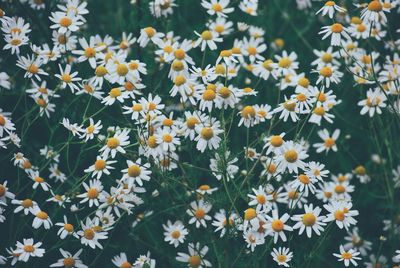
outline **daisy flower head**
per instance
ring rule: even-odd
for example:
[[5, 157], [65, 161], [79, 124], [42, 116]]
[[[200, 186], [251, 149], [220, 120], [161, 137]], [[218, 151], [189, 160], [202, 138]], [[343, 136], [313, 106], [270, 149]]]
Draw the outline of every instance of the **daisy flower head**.
[[106, 105], [112, 105], [117, 101], [121, 103], [122, 103], [127, 99], [129, 98], [129, 93], [122, 87], [113, 87], [115, 88], [111, 88], [108, 94], [104, 99], [103, 97], [102, 103], [104, 103]]
[[317, 207], [314, 208], [313, 204], [307, 205], [306, 203], [304, 206], [305, 213], [303, 214], [298, 214], [291, 217], [291, 220], [295, 221], [296, 223], [293, 227], [293, 229], [299, 229], [299, 235], [300, 235], [305, 231], [306, 231], [307, 237], [311, 238], [313, 230], [317, 235], [320, 235], [323, 231], [326, 224], [323, 221], [324, 218], [325, 220], [325, 216], [320, 216], [321, 210], [321, 208]]
[[103, 190], [103, 186], [100, 180], [96, 179], [89, 181], [89, 185], [84, 182], [83, 183], [84, 188], [86, 192], [76, 196], [83, 199], [79, 202], [82, 203], [89, 202], [89, 207], [92, 207], [94, 204], [97, 208], [99, 205], [99, 200]]
[[94, 69], [95, 69], [97, 64], [96, 61], [97, 58], [101, 57], [100, 53], [105, 47], [104, 45], [100, 46], [96, 46], [94, 36], [90, 36], [89, 42], [89, 44], [85, 38], [80, 38], [79, 41], [80, 46], [81, 44], [82, 50], [73, 50], [71, 53], [76, 54], [80, 57], [76, 60], [79, 62], [89, 61], [90, 66]]
[[185, 227], [182, 222], [178, 221], [172, 223], [169, 219], [166, 225], [163, 224], [164, 234], [164, 241], [167, 242], [172, 245], [172, 243], [176, 249], [180, 243], [184, 243], [185, 237], [188, 233], [187, 229]]
[[368, 3], [368, 4], [361, 12], [361, 19], [362, 19], [364, 23], [369, 24], [374, 22], [377, 23], [381, 23], [379, 22], [386, 23], [387, 21], [386, 14], [384, 13], [388, 11], [384, 9], [383, 6], [382, 2], [379, 0], [373, 0]]
[[47, 212], [40, 210], [39, 207], [35, 207], [32, 211], [32, 214], [36, 216], [35, 217], [33, 221], [32, 226], [34, 229], [38, 229], [39, 228], [43, 225], [45, 229], [50, 229], [51, 225], [52, 227], [52, 222]]
[[43, 244], [40, 242], [34, 243], [34, 241], [31, 237], [30, 239], [23, 239], [22, 243], [18, 241], [16, 244], [16, 251], [15, 249], [13, 253], [18, 254], [18, 260], [24, 262], [28, 262], [29, 258], [32, 257], [43, 257], [44, 253], [45, 253], [45, 249], [39, 247]]
[[208, 221], [212, 219], [210, 215], [206, 214], [211, 210], [212, 206], [212, 205], [206, 202], [202, 199], [200, 200], [191, 202], [190, 206], [191, 208], [187, 210], [187, 214], [191, 216], [191, 219], [189, 220], [189, 224], [191, 224], [195, 223], [196, 227], [196, 228], [200, 228], [200, 226], [207, 227], [206, 221]]
[[78, 231], [77, 233], [81, 238], [81, 243], [94, 249], [97, 247], [101, 249], [104, 247], [100, 244], [99, 240], [103, 240], [108, 238], [107, 233], [100, 228], [96, 228], [96, 226], [94, 222], [88, 217], [87, 217], [85, 223], [81, 222], [81, 224], [82, 230]]
[[291, 252], [289, 248], [281, 247], [277, 248], [279, 249], [273, 248], [271, 255], [272, 256], [274, 261], [280, 266], [290, 267], [289, 266], [289, 264], [288, 264], [291, 260], [293, 256], [293, 252]]
[[318, 68], [319, 69], [311, 71], [314, 73], [318, 73], [318, 78], [316, 83], [317, 85], [321, 84], [327, 88], [329, 88], [331, 84], [332, 83], [339, 84], [343, 75], [343, 73], [339, 71], [337, 66], [326, 65], [322, 66], [322, 65], [316, 68]]
[[207, 8], [207, 13], [210, 15], [216, 15], [219, 17], [224, 17], [228, 16], [226, 14], [232, 13], [234, 10], [234, 8], [232, 7], [228, 7], [230, 0], [202, 0], [201, 4], [206, 10]]
[[64, 12], [56, 11], [58, 12], [52, 12], [50, 19], [54, 24], [49, 27], [52, 29], [57, 29], [59, 34], [64, 34], [69, 31], [71, 32], [75, 32], [79, 30], [79, 26], [83, 25], [84, 23], [81, 19], [80, 17], [76, 16], [71, 12], [66, 13]]
[[323, 40], [331, 36], [331, 40], [330, 45], [335, 46], [340, 46], [342, 42], [342, 38], [346, 38], [346, 39], [350, 40], [351, 38], [348, 32], [349, 30], [344, 26], [340, 23], [335, 23], [329, 26], [324, 26], [322, 27], [320, 32], [318, 33], [323, 35], [322, 40]]
[[102, 153], [101, 157], [102, 156], [103, 158], [107, 158], [110, 154], [112, 158], [116, 158], [115, 157], [118, 151], [119, 152], [123, 154], [127, 153], [126, 152], [123, 147], [129, 145], [130, 143], [129, 139], [129, 135], [128, 135], [130, 131], [129, 129], [118, 129], [114, 134], [111, 138], [110, 136], [106, 141], [106, 143], [100, 150]]
[[0, 183], [0, 204], [5, 204], [7, 203], [7, 199], [9, 199], [13, 200], [15, 198], [15, 194], [14, 194], [8, 190], [10, 189], [7, 186], [8, 181], [3, 181], [5, 182]]
[[17, 212], [23, 211], [25, 215], [28, 215], [29, 213], [33, 214], [33, 212], [38, 206], [37, 202], [33, 200], [29, 199], [20, 200], [14, 199], [10, 202], [13, 204], [18, 206], [14, 209], [14, 213], [19, 213]]
[[362, 260], [360, 259], [362, 258], [357, 256], [361, 253], [353, 249], [345, 250], [342, 244], [339, 249], [340, 251], [339, 255], [338, 253], [333, 253], [334, 256], [338, 258], [338, 261], [343, 261], [345, 266], [347, 267], [351, 264], [350, 263], [354, 265], [355, 266], [357, 266], [357, 260]]
[[372, 248], [372, 242], [369, 241], [364, 239], [364, 238], [359, 235], [359, 231], [358, 227], [354, 227], [351, 231], [349, 229], [348, 234], [344, 239], [349, 242], [343, 245], [345, 250], [353, 249], [360, 252], [362, 256], [366, 256], [368, 253]]
[[83, 250], [82, 249], [78, 250], [75, 254], [71, 254], [71, 253], [60, 248], [59, 250], [62, 256], [62, 258], [57, 260], [57, 262], [50, 265], [50, 267], [59, 267], [78, 268], [87, 268], [88, 266], [84, 264], [83, 263], [79, 258], [79, 257]]
[[178, 256], [176, 258], [177, 261], [187, 263], [188, 267], [193, 267], [200, 268], [211, 267], [212, 265], [209, 261], [204, 258], [207, 253], [209, 249], [208, 246], [205, 246], [201, 247], [199, 243], [194, 244], [190, 242], [188, 246], [189, 254], [180, 252], [178, 252]]
[[29, 38], [25, 35], [21, 33], [15, 32], [13, 32], [9, 35], [5, 35], [4, 41], [5, 39], [6, 44], [3, 48], [3, 50], [6, 50], [11, 49], [11, 54], [17, 54], [17, 56], [20, 52], [20, 47], [28, 44]]
[[164, 34], [156, 31], [157, 30], [152, 27], [146, 27], [140, 30], [140, 35], [137, 41], [139, 43], [140, 47], [146, 47], [149, 42], [151, 41], [156, 44], [159, 44], [164, 36]]
[[142, 161], [139, 157], [135, 162], [128, 160], [126, 161], [128, 168], [121, 171], [124, 174], [122, 178], [122, 181], [128, 183], [128, 187], [131, 188], [133, 187], [134, 183], [136, 183], [140, 186], [143, 186], [143, 181], [149, 181], [151, 172], [149, 169], [151, 164], [147, 163], [142, 164]]
[[301, 144], [293, 142], [294, 141], [286, 141], [283, 145], [281, 153], [277, 156], [277, 160], [280, 164], [282, 170], [286, 170], [287, 169], [290, 173], [294, 173], [292, 172], [298, 173], [298, 169], [306, 170], [305, 169], [305, 164], [303, 160], [305, 160], [308, 156], [307, 152]]
[[123, 268], [127, 268], [134, 267], [128, 260], [127, 256], [125, 252], [122, 252], [118, 255], [114, 256], [114, 259], [113, 257], [112, 262], [115, 266]]
[[275, 55], [275, 59], [277, 60], [276, 64], [276, 68], [275, 70], [276, 74], [280, 76], [284, 76], [290, 74], [295, 74], [298, 68], [297, 55], [295, 52], [290, 52], [290, 54], [288, 54], [288, 52], [284, 50], [281, 56], [279, 55]]
[[74, 225], [69, 222], [68, 221], [66, 216], [64, 214], [63, 218], [63, 222], [60, 222], [55, 224], [56, 226], [60, 226], [60, 228], [57, 233], [57, 234], [61, 239], [65, 239], [67, 236], [72, 235], [77, 238], [79, 238], [75, 231]]
[[70, 64], [67, 64], [64, 70], [60, 64], [59, 65], [60, 74], [56, 74], [55, 76], [60, 80], [61, 84], [61, 88], [65, 89], [68, 86], [71, 90], [73, 94], [76, 89], [78, 92], [79, 88], [78, 85], [75, 84], [75, 82], [83, 80], [79, 77], [78, 76], [78, 71], [72, 72], [72, 68]]
[[197, 134], [197, 137], [193, 140], [197, 141], [197, 143], [196, 147], [199, 151], [204, 152], [207, 147], [211, 150], [216, 149], [220, 146], [220, 141], [222, 140], [219, 136], [223, 131], [220, 127], [220, 122], [215, 119], [216, 118], [212, 118], [211, 117], [210, 122], [205, 122], [201, 124], [196, 125], [195, 129]]
[[318, 130], [318, 135], [323, 141], [323, 143], [317, 143], [313, 144], [313, 147], [315, 147], [317, 153], [321, 153], [325, 151], [327, 153], [331, 150], [335, 152], [337, 152], [337, 138], [338, 140], [340, 134], [340, 130], [339, 129], [335, 129], [333, 133], [332, 132], [332, 136], [327, 129], [323, 129], [319, 131]]
[[201, 47], [201, 51], [204, 51], [206, 48], [207, 47], [211, 50], [216, 50], [217, 48], [216, 42], [221, 42], [224, 40], [223, 39], [219, 37], [218, 33], [208, 30], [206, 30], [201, 33], [202, 34], [195, 32], [195, 34], [199, 37], [196, 41], [193, 46], [193, 47], [197, 47], [199, 46]]
[[328, 222], [335, 221], [338, 227], [341, 229], [345, 228], [347, 230], [351, 225], [355, 225], [358, 221], [354, 219], [354, 216], [358, 216], [359, 212], [356, 210], [351, 210], [353, 204], [349, 201], [332, 201], [331, 203], [327, 204], [324, 205], [324, 207], [329, 213], [323, 221]]
[[276, 209], [272, 210], [272, 216], [266, 215], [267, 222], [266, 227], [265, 226], [267, 235], [271, 235], [270, 234], [274, 236], [274, 243], [276, 244], [279, 237], [283, 242], [287, 242], [287, 238], [284, 232], [285, 231], [291, 231], [294, 229], [293, 228], [286, 224], [287, 220], [291, 217], [286, 213], [279, 217], [278, 212]]
[[92, 173], [92, 177], [95, 177], [95, 175], [97, 179], [100, 179], [103, 173], [107, 175], [110, 175], [110, 170], [115, 168], [110, 165], [115, 163], [118, 161], [108, 160], [100, 156], [97, 156], [96, 159], [95, 163], [88, 168], [84, 170], [86, 174], [87, 173]]
[[316, 12], [316, 14], [322, 13], [320, 14], [323, 16], [328, 15], [328, 17], [332, 19], [333, 17], [335, 12], [346, 12], [346, 9], [341, 7], [334, 2], [336, 1], [326, 1], [323, 7]]
[[362, 108], [360, 112], [361, 115], [367, 114], [371, 117], [373, 117], [375, 113], [377, 114], [381, 114], [382, 112], [382, 108], [384, 108], [388, 105], [384, 102], [387, 100], [386, 94], [385, 96], [380, 89], [380, 88], [373, 89], [375, 90], [369, 89], [367, 92], [367, 98], [358, 102], [358, 105], [363, 107]]

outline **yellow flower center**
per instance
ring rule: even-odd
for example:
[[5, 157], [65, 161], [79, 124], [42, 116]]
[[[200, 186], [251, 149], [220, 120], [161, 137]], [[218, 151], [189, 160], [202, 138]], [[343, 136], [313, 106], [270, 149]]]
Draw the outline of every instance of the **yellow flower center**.
[[213, 37], [211, 31], [205, 30], [207, 31], [203, 31], [201, 35], [202, 39], [205, 40], [212, 40]]
[[290, 59], [291, 58], [285, 57], [284, 57], [280, 59], [278, 63], [278, 66], [282, 68], [289, 68], [292, 62]]
[[123, 64], [121, 63], [117, 65], [116, 71], [119, 76], [125, 76], [128, 72], [129, 70], [127, 66], [125, 65], [127, 64]]
[[313, 226], [316, 222], [316, 216], [312, 213], [305, 213], [302, 218], [302, 221], [305, 226]]
[[75, 266], [75, 261], [73, 257], [67, 257], [69, 258], [65, 258], [63, 261], [63, 263], [66, 268], [70, 268]]
[[257, 202], [260, 204], [265, 204], [266, 200], [265, 196], [260, 194], [256, 196]]
[[212, 5], [212, 9], [216, 12], [221, 12], [223, 9], [221, 5], [222, 4], [216, 3]]
[[286, 110], [290, 111], [294, 111], [296, 106], [296, 103], [292, 101], [286, 101], [283, 105]]
[[120, 142], [117, 138], [113, 137], [109, 138], [108, 138], [107, 142], [107, 146], [112, 149], [113, 149], [117, 148], [120, 144]]
[[199, 121], [196, 117], [191, 117], [186, 120], [186, 124], [189, 129], [194, 129], [197, 123], [198, 125]]
[[346, 260], [352, 259], [352, 254], [348, 252], [345, 252], [341, 254], [341, 255], [343, 259], [348, 259]]
[[302, 102], [306, 101], [307, 97], [305, 94], [301, 93], [297, 95], [296, 98], [298, 101]]
[[203, 96], [202, 96], [205, 101], [210, 101], [214, 100], [216, 96], [215, 91], [208, 89], [206, 89], [203, 94]]
[[174, 82], [176, 86], [180, 86], [186, 83], [186, 78], [182, 75], [177, 75]]
[[253, 56], [257, 54], [257, 48], [255, 47], [251, 47], [247, 48], [247, 50], [249, 54], [249, 55], [253, 55]]
[[284, 255], [280, 254], [281, 255], [277, 255], [277, 257], [276, 257], [279, 263], [285, 263], [287, 259], [288, 258]]
[[320, 116], [323, 116], [325, 113], [325, 111], [323, 107], [318, 107], [314, 109], [314, 113]]
[[220, 57], [228, 57], [232, 56], [232, 51], [230, 50], [222, 50], [220, 53]]
[[103, 66], [98, 66], [95, 71], [96, 76], [101, 77], [105, 76], [108, 73], [106, 68]]
[[84, 53], [87, 58], [91, 58], [95, 56], [96, 54], [96, 50], [93, 48], [88, 47], [88, 48], [85, 49]]
[[379, 2], [381, 1], [379, 1], [373, 0], [375, 1], [371, 1], [368, 5], [368, 10], [376, 12], [380, 12], [381, 11], [383, 7], [381, 3]]
[[74, 230], [74, 228], [72, 224], [66, 223], [65, 225], [64, 223], [64, 228], [67, 232], [72, 233]]
[[252, 208], [249, 208], [245, 210], [244, 213], [244, 219], [246, 220], [250, 220], [256, 217], [257, 215], [256, 210]]
[[23, 248], [24, 251], [30, 253], [34, 252], [35, 251], [35, 247], [34, 249], [33, 245], [25, 245]]
[[84, 237], [89, 240], [91, 240], [95, 237], [95, 233], [92, 229], [88, 228], [90, 229], [85, 229], [84, 232]]
[[206, 140], [210, 140], [214, 135], [214, 133], [212, 127], [204, 127], [203, 129], [202, 127], [201, 133], [201, 137]]
[[156, 32], [154, 28], [150, 27], [146, 27], [144, 30], [148, 37], [151, 38], [155, 35]]
[[281, 136], [279, 135], [276, 135], [272, 136], [272, 137], [270, 141], [271, 145], [275, 147], [279, 147], [282, 146], [283, 142], [284, 142]]
[[345, 218], [345, 212], [341, 210], [338, 210], [334, 212], [334, 216], [336, 220], [341, 221], [343, 221]]
[[336, 143], [336, 141], [332, 138], [327, 138], [324, 142], [325, 147], [329, 148], [333, 147]]
[[68, 26], [72, 25], [72, 21], [71, 19], [67, 17], [64, 17], [59, 20], [59, 24], [63, 27], [70, 27]]
[[253, 106], [246, 106], [242, 109], [241, 113], [242, 117], [247, 118], [247, 119], [253, 117], [255, 117], [256, 113], [256, 112]]
[[345, 192], [346, 190], [344, 186], [340, 184], [335, 187], [335, 191], [337, 194], [341, 194]]
[[131, 177], [136, 177], [140, 175], [141, 173], [141, 168], [137, 165], [133, 164], [135, 165], [130, 166], [128, 169], [128, 175]]
[[275, 220], [273, 220], [271, 224], [272, 229], [276, 232], [279, 232], [283, 230], [284, 228], [284, 223], [279, 219]]
[[183, 60], [185, 58], [186, 54], [186, 52], [182, 49], [176, 49], [174, 53], [175, 57], [180, 60]]
[[291, 149], [293, 150], [289, 150], [285, 152], [284, 157], [287, 162], [292, 163], [296, 162], [298, 158], [298, 154], [295, 150]]
[[171, 237], [175, 239], [178, 239], [181, 235], [180, 231], [176, 230], [171, 233]]
[[194, 216], [198, 219], [203, 219], [205, 215], [206, 214], [204, 210], [200, 208], [199, 208], [195, 211]]
[[48, 218], [48, 214], [46, 212], [42, 211], [41, 211], [37, 213], [36, 216], [37, 217], [43, 220], [49, 219]]
[[95, 166], [94, 164], [96, 170], [102, 170], [106, 168], [106, 161], [102, 160], [103, 159], [98, 159], [97, 161], [96, 159]]
[[331, 77], [333, 73], [333, 69], [331, 67], [327, 66], [323, 67], [320, 70], [320, 75], [322, 75], [324, 77]]
[[300, 174], [298, 177], [298, 179], [299, 179], [301, 183], [305, 184], [309, 184], [310, 182], [310, 180], [308, 176], [304, 174]]
[[190, 256], [188, 260], [189, 266], [195, 268], [199, 267], [201, 264], [201, 260], [200, 256], [196, 255], [194, 256]]
[[335, 2], [333, 1], [327, 1], [325, 4], [325, 6], [334, 6], [335, 4]]
[[61, 78], [63, 82], [64, 81], [66, 83], [70, 83], [72, 80], [72, 76], [71, 78], [70, 74], [64, 73], [66, 74], [63, 74]]
[[171, 143], [173, 139], [173, 137], [169, 134], [164, 134], [162, 138], [164, 142], [169, 143]]
[[95, 188], [89, 188], [87, 192], [87, 197], [90, 199], [96, 199], [99, 195], [99, 193], [97, 189]]
[[334, 33], [341, 33], [343, 31], [343, 27], [342, 24], [338, 23], [333, 23], [335, 24], [331, 25], [331, 31]]

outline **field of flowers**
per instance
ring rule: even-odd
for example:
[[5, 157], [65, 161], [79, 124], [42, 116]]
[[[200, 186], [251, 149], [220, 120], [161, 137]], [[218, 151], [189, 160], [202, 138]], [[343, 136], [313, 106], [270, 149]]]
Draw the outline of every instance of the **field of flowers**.
[[121, 268], [186, 267], [273, 267], [326, 268], [335, 267], [400, 268], [400, 0], [342, 0], [334, 1], [288, 0], [0, 0], [1, 47], [0, 66], [0, 267], [117, 267]]

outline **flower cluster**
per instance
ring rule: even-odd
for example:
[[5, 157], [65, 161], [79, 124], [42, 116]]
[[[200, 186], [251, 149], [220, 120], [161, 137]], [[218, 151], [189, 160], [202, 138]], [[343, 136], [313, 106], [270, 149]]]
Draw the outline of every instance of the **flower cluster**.
[[[400, 68], [398, 19], [400, 12], [398, 0], [374, 0], [356, 4], [343, 1], [309, 1], [208, 0], [194, 1], [160, 0], [130, 2], [66, 0], [48, 1], [23, 0], [17, 4], [1, 1], [0, 20], [4, 43], [0, 76], [0, 150], [1, 154], [0, 193], [0, 223], [8, 230], [0, 244], [0, 264], [11, 266], [26, 262], [32, 267], [91, 267], [102, 265], [124, 268], [157, 267], [255, 267], [269, 261], [275, 265], [289, 267], [320, 267], [334, 257], [346, 267], [364, 262], [366, 267], [386, 267], [387, 263], [400, 266], [399, 236], [400, 230], [398, 203], [400, 184], [399, 143], [396, 138], [400, 125]], [[101, 10], [92, 11], [98, 4], [118, 8], [118, 16], [129, 15], [117, 24], [130, 25], [123, 32], [100, 34], [113, 25], [102, 25]], [[290, 32], [276, 34], [271, 28], [282, 26], [274, 17], [290, 28]], [[193, 19], [185, 15], [187, 8], [196, 8]], [[378, 222], [370, 216], [371, 210], [379, 211]], [[309, 25], [296, 25], [295, 14], [303, 15], [299, 23]], [[308, 27], [313, 28], [312, 35], [306, 36]], [[283, 37], [270, 40], [274, 35]]]

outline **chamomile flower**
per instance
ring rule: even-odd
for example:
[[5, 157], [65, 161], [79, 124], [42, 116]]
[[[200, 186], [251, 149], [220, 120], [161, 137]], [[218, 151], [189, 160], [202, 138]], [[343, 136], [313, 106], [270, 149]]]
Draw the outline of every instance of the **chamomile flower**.
[[18, 256], [18, 260], [24, 262], [28, 262], [29, 258], [32, 257], [43, 257], [44, 253], [45, 253], [45, 249], [39, 247], [42, 245], [42, 242], [33, 243], [35, 242], [32, 238], [28, 239], [24, 238], [22, 243], [18, 241], [17, 241], [16, 245], [16, 249], [12, 252], [19, 255]]
[[278, 212], [276, 209], [272, 210], [272, 216], [266, 215], [267, 222], [265, 226], [267, 236], [268, 235], [272, 235], [274, 238], [274, 243], [276, 244], [279, 237], [283, 242], [287, 242], [287, 238], [284, 232], [285, 231], [290, 231], [294, 230], [290, 226], [286, 224], [287, 220], [291, 217], [286, 213], [279, 217]]
[[106, 144], [100, 149], [100, 152], [102, 152], [102, 158], [107, 158], [110, 154], [112, 158], [116, 158], [115, 157], [118, 151], [119, 152], [123, 154], [127, 153], [126, 152], [123, 147], [129, 145], [130, 143], [128, 133], [129, 135], [130, 130], [128, 129], [118, 129], [112, 137], [110, 137], [106, 140]]
[[313, 230], [317, 235], [320, 235], [323, 231], [326, 224], [322, 220], [326, 217], [324, 216], [320, 216], [321, 210], [321, 208], [317, 207], [313, 208], [313, 204], [308, 205], [306, 203], [304, 206], [305, 213], [303, 214], [298, 214], [291, 217], [293, 221], [297, 222], [293, 227], [293, 229], [299, 229], [299, 235], [301, 235], [304, 231], [305, 229], [307, 236], [310, 238], [312, 235]]
[[368, 5], [361, 11], [361, 19], [365, 22], [363, 23], [369, 24], [373, 22], [377, 23], [381, 22], [386, 23], [387, 19], [385, 13], [388, 10], [383, 9], [383, 5], [380, 0], [372, 0], [374, 1], [370, 1]]
[[81, 224], [82, 230], [81, 230], [76, 233], [81, 237], [81, 242], [83, 245], [87, 245], [92, 248], [94, 249], [97, 247], [101, 249], [103, 248], [99, 241], [99, 240], [103, 240], [108, 238], [107, 236], [107, 232], [101, 230], [101, 227], [100, 230], [96, 228], [95, 224], [88, 216], [85, 223], [81, 222]]
[[100, 120], [95, 123], [94, 122], [93, 118], [89, 118], [89, 125], [85, 128], [83, 133], [80, 136], [80, 138], [85, 139], [85, 141], [91, 140], [92, 139], [99, 133], [102, 128], [101, 120]]
[[18, 213], [21, 211], [23, 211], [25, 215], [28, 215], [29, 213], [33, 213], [38, 206], [37, 202], [33, 200], [29, 199], [20, 200], [14, 199], [10, 202], [13, 204], [18, 206], [14, 209], [14, 213]]
[[165, 34], [157, 32], [153, 27], [147, 27], [140, 30], [140, 35], [137, 41], [141, 47], [146, 47], [149, 42], [150, 41], [151, 41], [156, 44], [160, 43], [162, 37], [163, 39], [164, 35]]
[[111, 105], [115, 103], [117, 101], [121, 103], [122, 103], [127, 99], [129, 98], [129, 93], [126, 91], [125, 91], [123, 87], [113, 87], [115, 88], [111, 88], [108, 94], [102, 101], [105, 105]]
[[74, 225], [69, 222], [68, 221], [66, 216], [64, 214], [63, 218], [63, 222], [60, 222], [55, 224], [56, 226], [60, 226], [60, 228], [57, 233], [57, 234], [61, 239], [65, 239], [67, 236], [72, 235], [77, 238], [79, 238], [75, 231]]
[[175, 248], [178, 247], [179, 244], [184, 243], [185, 237], [188, 233], [187, 229], [185, 227], [182, 222], [178, 221], [172, 223], [169, 219], [166, 225], [163, 224], [163, 229], [165, 230], [164, 235], [164, 241], [167, 242], [172, 245], [173, 244]]
[[195, 223], [196, 228], [200, 228], [200, 226], [207, 227], [206, 221], [208, 221], [212, 219], [210, 215], [206, 214], [211, 210], [212, 206], [212, 205], [206, 202], [202, 199], [200, 200], [191, 202], [190, 205], [191, 208], [186, 211], [187, 214], [191, 216], [190, 221], [189, 219], [189, 224], [191, 224]]
[[60, 248], [59, 250], [63, 258], [59, 259], [58, 260], [57, 262], [50, 265], [50, 267], [59, 267], [78, 268], [87, 268], [88, 266], [84, 264], [83, 263], [79, 258], [79, 257], [83, 250], [82, 249], [78, 250], [73, 256], [71, 253]]
[[15, 199], [15, 194], [14, 194], [8, 190], [10, 189], [7, 186], [8, 181], [3, 181], [5, 182], [0, 183], [0, 204], [7, 204], [7, 199], [11, 199], [13, 201], [14, 197]]
[[332, 254], [339, 259], [337, 260], [339, 261], [343, 261], [345, 266], [347, 267], [351, 264], [350, 263], [354, 265], [355, 266], [357, 266], [357, 264], [356, 260], [361, 260], [361, 258], [357, 256], [361, 254], [360, 253], [353, 249], [345, 250], [343, 246], [344, 245], [340, 245], [340, 254], [334, 253]]
[[280, 164], [280, 166], [282, 170], [286, 170], [286, 169], [291, 173], [293, 172], [298, 173], [298, 169], [306, 170], [305, 169], [305, 164], [303, 160], [307, 158], [309, 156], [308, 155], [301, 144], [293, 142], [294, 141], [286, 141], [283, 145], [281, 153], [277, 156], [277, 160]]
[[128, 187], [131, 188], [136, 182], [139, 186], [143, 186], [143, 181], [149, 181], [151, 172], [149, 169], [150, 168], [150, 164], [148, 163], [142, 164], [142, 161], [139, 157], [135, 162], [128, 160], [126, 161], [128, 168], [121, 171], [124, 174], [122, 178], [122, 181], [128, 184]]
[[369, 241], [364, 239], [364, 238], [359, 235], [359, 231], [358, 227], [354, 227], [351, 231], [348, 231], [348, 234], [344, 239], [349, 242], [343, 245], [345, 246], [343, 246], [345, 250], [353, 249], [360, 252], [362, 256], [366, 256], [368, 253], [372, 248], [372, 242]]
[[81, 194], [77, 195], [78, 198], [82, 198], [83, 199], [79, 202], [82, 203], [89, 202], [89, 207], [92, 207], [94, 204], [97, 208], [99, 205], [99, 200], [103, 190], [103, 186], [99, 179], [95, 180], [91, 180], [89, 181], [89, 185], [84, 182], [83, 181], [83, 186], [86, 192]]
[[279, 249], [273, 248], [273, 250], [271, 253], [272, 256], [274, 261], [280, 266], [290, 267], [289, 266], [289, 264], [288, 264], [291, 260], [293, 256], [293, 252], [292, 251], [291, 253], [289, 248], [282, 247], [277, 248]]
[[78, 62], [89, 61], [90, 65], [93, 69], [95, 69], [97, 64], [96, 62], [96, 58], [101, 57], [100, 52], [105, 48], [104, 44], [103, 46], [96, 46], [95, 44], [95, 40], [94, 36], [91, 36], [88, 44], [85, 38], [80, 38], [79, 41], [80, 46], [81, 44], [82, 50], [74, 50], [71, 52], [80, 56], [77, 60]]
[[21, 33], [14, 33], [14, 32], [9, 35], [6, 35], [4, 39], [6, 43], [6, 44], [3, 48], [3, 50], [6, 50], [11, 49], [11, 54], [17, 54], [17, 56], [20, 52], [20, 47], [28, 44], [29, 38], [23, 34]]
[[324, 151], [327, 153], [331, 150], [335, 152], [337, 151], [337, 138], [338, 140], [340, 134], [340, 130], [339, 129], [335, 129], [331, 136], [329, 132], [326, 128], [322, 130], [318, 131], [318, 135], [323, 141], [323, 143], [317, 143], [313, 144], [313, 147], [315, 147], [317, 153], [320, 153]]
[[207, 13], [210, 15], [216, 15], [220, 17], [224, 17], [228, 16], [225, 14], [228, 14], [234, 11], [234, 8], [232, 7], [228, 7], [230, 0], [212, 0], [206, 1], [208, 0], [202, 0], [201, 4], [206, 10], [207, 8]]
[[81, 80], [82, 79], [78, 77], [78, 71], [72, 72], [72, 68], [70, 64], [67, 64], [64, 70], [60, 64], [57, 66], [59, 66], [60, 74], [56, 74], [55, 76], [60, 79], [61, 85], [62, 88], [66, 88], [68, 86], [74, 94], [75, 89], [76, 90], [79, 90], [79, 86], [74, 83], [76, 82]]
[[323, 7], [316, 12], [316, 14], [322, 13], [320, 14], [323, 16], [328, 15], [328, 17], [332, 19], [335, 12], [342, 12], [340, 13], [346, 12], [346, 9], [341, 7], [334, 2], [336, 1], [326, 1]]
[[250, 194], [247, 196], [251, 198], [251, 200], [248, 204], [249, 206], [253, 206], [257, 205], [255, 209], [259, 212], [269, 212], [271, 209], [271, 205], [270, 200], [272, 200], [272, 196], [268, 195], [265, 191], [264, 187], [260, 185], [258, 189], [252, 189], [254, 195]]
[[189, 254], [178, 252], [178, 256], [176, 258], [177, 261], [187, 263], [188, 267], [195, 267], [199, 268], [210, 267], [213, 265], [207, 260], [203, 258], [207, 253], [209, 249], [207, 246], [200, 247], [200, 243], [192, 244], [194, 243], [189, 243], [188, 247], [189, 253]]
[[319, 34], [323, 34], [322, 41], [330, 36], [331, 36], [331, 40], [330, 45], [335, 46], [340, 46], [341, 44], [342, 38], [351, 39], [350, 35], [348, 34], [349, 30], [341, 24], [339, 23], [334, 23], [333, 25], [327, 26], [322, 27], [320, 32], [319, 33]]
[[194, 47], [198, 47], [199, 46], [201, 47], [201, 51], [204, 51], [206, 48], [207, 47], [211, 50], [216, 50], [217, 48], [216, 42], [222, 42], [223, 40], [222, 38], [218, 37], [218, 33], [208, 30], [206, 30], [201, 33], [202, 34], [195, 32], [195, 34], [199, 37], [194, 44]]
[[197, 137], [193, 140], [197, 141], [197, 143], [196, 147], [199, 151], [204, 152], [206, 148], [210, 149], [210, 150], [219, 148], [220, 143], [221, 139], [218, 135], [222, 133], [223, 133], [223, 131], [220, 127], [220, 122], [215, 119], [216, 118], [211, 118], [209, 123], [205, 122], [201, 124], [196, 125], [195, 129], [197, 134]]
[[122, 268], [129, 267], [133, 267], [133, 265], [128, 260], [126, 253], [122, 252], [118, 255], [114, 256], [113, 260], [112, 258], [112, 263], [116, 266]]
[[31, 58], [29, 55], [27, 57], [21, 56], [17, 61], [16, 65], [26, 71], [24, 77], [32, 78], [36, 78], [37, 80], [41, 81], [41, 79], [40, 75], [48, 75], [48, 73], [44, 71], [41, 67], [43, 63], [42, 59], [39, 57], [32, 56]]
[[71, 12], [67, 13], [66, 13], [58, 11], [56, 12], [52, 12], [50, 19], [54, 24], [49, 27], [52, 29], [57, 29], [59, 34], [64, 34], [68, 32], [68, 31], [73, 32], [75, 32], [79, 30], [79, 26], [83, 25], [83, 22], [80, 17], [76, 16], [72, 13]]
[[92, 177], [95, 177], [95, 175], [97, 179], [100, 179], [103, 173], [107, 175], [110, 175], [110, 170], [115, 168], [110, 165], [115, 163], [118, 161], [108, 160], [100, 156], [98, 156], [97, 155], [96, 160], [93, 165], [83, 171], [86, 173], [92, 173]]
[[356, 210], [351, 210], [352, 206], [352, 203], [348, 201], [332, 201], [331, 203], [327, 204], [324, 205], [324, 207], [329, 213], [323, 221], [328, 222], [335, 221], [338, 227], [341, 229], [345, 228], [347, 230], [351, 225], [355, 225], [357, 222], [354, 218], [354, 216], [358, 216], [359, 212]]
[[367, 114], [367, 112], [370, 117], [373, 117], [375, 113], [380, 114], [382, 113], [382, 108], [384, 108], [387, 106], [385, 102], [387, 99], [385, 95], [383, 94], [379, 88], [374, 89], [376, 90], [369, 89], [367, 92], [367, 98], [358, 102], [358, 105], [363, 107], [360, 112], [361, 115]]

